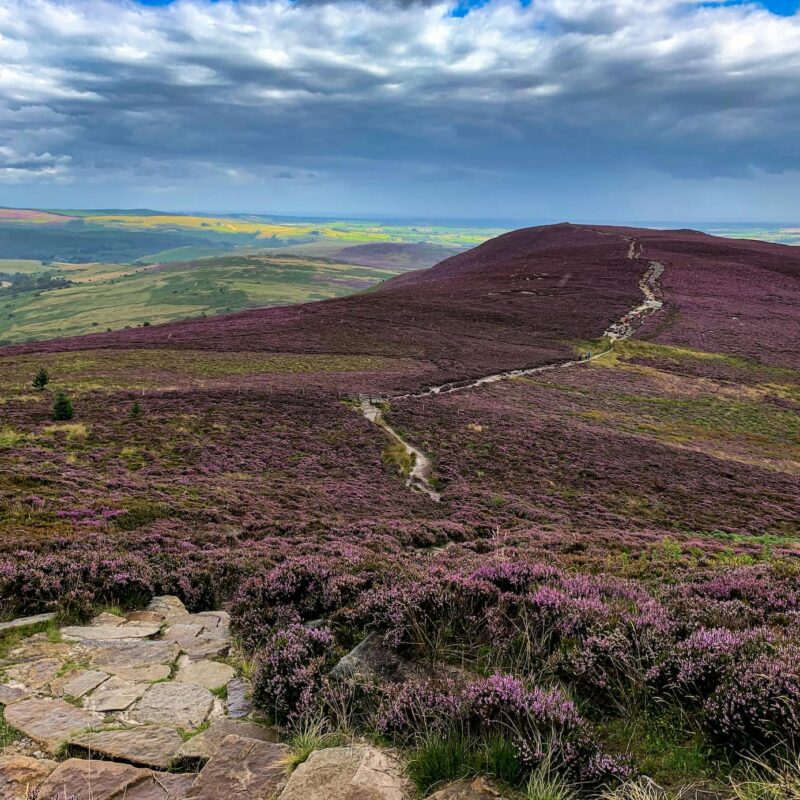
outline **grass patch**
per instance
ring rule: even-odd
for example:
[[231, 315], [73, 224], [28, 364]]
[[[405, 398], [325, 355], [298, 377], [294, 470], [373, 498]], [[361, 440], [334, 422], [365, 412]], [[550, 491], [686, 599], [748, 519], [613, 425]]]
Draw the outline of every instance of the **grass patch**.
[[0, 748], [6, 747], [24, 738], [24, 736], [21, 732], [14, 728], [5, 721], [4, 714], [4, 707], [0, 705]]
[[313, 751], [341, 746], [348, 742], [345, 733], [330, 731], [326, 723], [317, 721], [312, 721], [306, 723], [289, 738], [287, 743], [290, 749], [290, 753], [287, 760], [287, 765], [290, 771], [306, 761]]
[[58, 618], [18, 628], [6, 630], [0, 633], [0, 659], [4, 659], [8, 657], [10, 651], [17, 647], [22, 640], [37, 633], [45, 633], [49, 642], [57, 643], [61, 641], [61, 633], [58, 625], [60, 624]]
[[474, 773], [474, 749], [475, 743], [462, 733], [453, 731], [453, 732], [430, 734], [417, 746], [410, 756], [407, 767], [409, 776], [422, 794], [428, 794], [434, 789], [446, 783], [466, 777]]
[[142, 503], [137, 503], [129, 506], [126, 511], [114, 519], [114, 524], [119, 530], [128, 531], [132, 531], [142, 527], [160, 519], [168, 518], [173, 515], [167, 507], [156, 504]]
[[396, 470], [401, 475], [405, 477], [409, 477], [414, 465], [414, 458], [399, 441], [393, 440], [385, 446], [382, 455], [383, 463], [387, 468]]
[[43, 433], [52, 435], [59, 433], [65, 433], [68, 440], [72, 440], [86, 437], [88, 433], [88, 429], [85, 423], [61, 423], [59, 424], [52, 424], [43, 428]]

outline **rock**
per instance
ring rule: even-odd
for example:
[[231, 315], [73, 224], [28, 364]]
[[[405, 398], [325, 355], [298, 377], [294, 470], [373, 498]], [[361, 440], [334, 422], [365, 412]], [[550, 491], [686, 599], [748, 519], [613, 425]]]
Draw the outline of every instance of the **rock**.
[[160, 641], [142, 641], [140, 642], [114, 642], [89, 651], [89, 657], [93, 666], [103, 671], [116, 675], [125, 680], [146, 682], [166, 679], [171, 673], [170, 665], [177, 659], [180, 651], [176, 644]]
[[230, 718], [239, 719], [246, 717], [253, 711], [253, 705], [251, 701], [252, 691], [252, 685], [250, 681], [244, 678], [239, 677], [235, 677], [227, 684], [227, 713]]
[[351, 747], [338, 747], [314, 751], [307, 760], [293, 772], [280, 796], [280, 800], [406, 800], [410, 795], [401, 764], [382, 751], [367, 745], [355, 745]]
[[6, 756], [0, 758], [0, 800], [17, 800], [28, 797], [34, 797], [37, 788], [57, 766], [56, 762], [48, 760], [40, 760], [25, 756]]
[[57, 658], [45, 658], [34, 661], [14, 665], [6, 668], [6, 676], [14, 682], [24, 684], [27, 688], [39, 689], [52, 681], [61, 669], [62, 661]]
[[146, 610], [159, 614], [163, 620], [170, 620], [174, 618], [187, 615], [187, 610], [179, 598], [171, 595], [155, 596], [149, 603]]
[[342, 680], [356, 678], [368, 679], [392, 677], [400, 670], [402, 662], [400, 658], [381, 642], [377, 636], [370, 634], [358, 645], [335, 665], [331, 671], [331, 677]]
[[184, 742], [174, 728], [158, 725], [137, 727], [126, 730], [113, 730], [82, 734], [70, 739], [70, 744], [95, 753], [117, 760], [139, 765], [163, 769], [169, 767]]
[[192, 638], [184, 638], [175, 642], [183, 653], [194, 659], [201, 658], [206, 658], [225, 656], [230, 648], [230, 642], [229, 638], [217, 639], [209, 639], [203, 636]]
[[208, 759], [213, 756], [223, 739], [229, 735], [235, 735], [246, 738], [275, 743], [278, 741], [278, 735], [275, 729], [244, 721], [223, 718], [212, 722], [210, 727], [183, 743], [178, 752], [179, 757], [190, 759]]
[[113, 676], [103, 683], [89, 696], [84, 701], [84, 707], [97, 712], [106, 712], [123, 711], [127, 709], [143, 695], [150, 684], [137, 684], [122, 680], [117, 676]]
[[33, 691], [21, 684], [2, 684], [0, 687], [0, 704], [5, 705], [9, 705], [30, 696]]
[[130, 798], [129, 790], [153, 775], [151, 771], [109, 761], [71, 758], [59, 765], [40, 786], [39, 795], [43, 800], [54, 798], [61, 800], [109, 800], [118, 797]]
[[285, 745], [259, 741], [230, 734], [223, 739], [214, 755], [203, 768], [186, 796], [188, 800], [251, 800], [270, 797], [279, 791], [285, 781], [285, 761], [290, 749]]
[[96, 670], [87, 670], [83, 669], [67, 673], [51, 682], [50, 689], [53, 694], [76, 698], [80, 698], [89, 692], [94, 690], [110, 677], [108, 673]]
[[213, 705], [214, 697], [208, 689], [197, 684], [168, 682], [151, 685], [130, 713], [131, 718], [142, 723], [160, 723], [182, 728], [196, 728], [205, 721]]
[[129, 622], [121, 625], [67, 626], [60, 631], [65, 641], [100, 641], [134, 639], [146, 639], [156, 635], [160, 632], [160, 625], [153, 623]]
[[94, 617], [89, 624], [92, 626], [118, 626], [127, 622], [126, 618], [106, 612], [102, 612], [102, 613]]
[[179, 668], [174, 680], [183, 683], [194, 683], [205, 687], [210, 690], [219, 689], [227, 685], [235, 675], [235, 670], [228, 665], [218, 662], [206, 660], [193, 661], [186, 659], [182, 664], [179, 660]]
[[5, 709], [5, 719], [7, 723], [42, 745], [50, 752], [54, 752], [61, 742], [76, 734], [98, 726], [101, 721], [98, 716], [83, 709], [77, 708], [62, 700], [53, 698], [30, 698], [14, 703]]
[[171, 626], [164, 632], [164, 639], [168, 641], [180, 641], [186, 639], [192, 639], [198, 636], [204, 630], [202, 625], [192, 624], [176, 624]]
[[198, 625], [206, 629], [213, 629], [217, 627], [221, 624], [227, 625], [229, 618], [228, 612], [217, 611], [212, 612], [201, 612], [193, 614], [187, 614], [183, 616], [172, 619], [171, 624], [173, 627], [179, 625]]
[[41, 614], [19, 618], [9, 621], [0, 623], [0, 632], [23, 627], [34, 625], [49, 621], [55, 618], [56, 613], [45, 613]]
[[464, 779], [451, 784], [429, 796], [427, 800], [507, 800], [503, 795], [482, 777], [472, 779]]
[[137, 784], [125, 793], [124, 798], [116, 797], [112, 800], [183, 800], [196, 777], [194, 773], [185, 774], [155, 773], [152, 776]]
[[144, 610], [142, 611], [135, 611], [128, 614], [127, 617], [129, 621], [133, 621], [153, 623], [157, 623], [161, 624], [163, 621], [163, 616], [153, 611], [148, 611]]

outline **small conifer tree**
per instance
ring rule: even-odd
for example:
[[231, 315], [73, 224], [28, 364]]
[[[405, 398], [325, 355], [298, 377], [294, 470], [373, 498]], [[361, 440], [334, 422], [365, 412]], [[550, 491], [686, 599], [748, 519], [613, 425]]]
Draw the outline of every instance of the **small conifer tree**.
[[141, 416], [142, 412], [141, 407], [138, 401], [134, 401], [134, 402], [131, 408], [130, 415], [131, 419], [137, 419]]
[[32, 382], [33, 387], [37, 390], [42, 391], [49, 382], [49, 375], [46, 369], [42, 367], [37, 373]]
[[63, 392], [59, 392], [56, 397], [53, 407], [53, 419], [57, 421], [67, 421], [73, 419], [74, 413], [72, 403], [68, 396]]

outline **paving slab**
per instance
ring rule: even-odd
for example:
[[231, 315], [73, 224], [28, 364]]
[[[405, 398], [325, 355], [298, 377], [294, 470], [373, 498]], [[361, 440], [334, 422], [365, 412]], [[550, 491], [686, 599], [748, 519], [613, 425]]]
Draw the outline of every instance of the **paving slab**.
[[22, 684], [29, 688], [40, 689], [56, 677], [62, 666], [62, 660], [58, 658], [44, 658], [14, 665], [6, 668], [5, 673], [13, 682]]
[[203, 686], [212, 691], [226, 686], [235, 676], [235, 670], [227, 664], [203, 659], [193, 661], [183, 656], [179, 663], [179, 668], [175, 678], [176, 682], [194, 683]]
[[164, 724], [182, 728], [194, 729], [205, 721], [214, 704], [214, 697], [208, 689], [198, 684], [166, 682], [151, 685], [129, 713], [131, 719], [144, 723]]
[[147, 639], [156, 635], [160, 632], [160, 625], [156, 623], [131, 622], [119, 625], [104, 625], [70, 626], [61, 629], [61, 634], [65, 641], [85, 641], [99, 642], [113, 640], [138, 639]]
[[0, 623], [0, 632], [38, 624], [49, 621], [55, 618], [56, 614], [54, 613], [46, 613], [19, 618], [9, 621]]
[[21, 684], [10, 683], [8, 684], [0, 684], [0, 705], [9, 705], [30, 696], [33, 690], [28, 688]]
[[130, 621], [144, 622], [161, 624], [165, 618], [160, 614], [153, 611], [142, 610], [128, 613], [126, 618]]
[[[116, 796], [111, 800], [184, 800], [189, 789], [197, 776], [193, 773], [154, 773], [151, 777], [146, 779], [126, 792], [124, 796]], [[225, 800], [223, 797], [218, 800]]]
[[43, 800], [52, 798], [72, 800], [111, 800], [118, 797], [129, 797], [132, 788], [152, 776], [152, 771], [109, 761], [71, 758], [59, 765], [40, 786], [39, 795]]
[[103, 612], [91, 619], [90, 626], [118, 626], [124, 624], [128, 621], [125, 617], [120, 616], [106, 612]]
[[109, 674], [98, 670], [79, 669], [65, 674], [50, 682], [50, 692], [55, 695], [79, 698], [94, 690], [109, 678]]
[[17, 755], [0, 757], [0, 800], [17, 800], [28, 797], [35, 797], [35, 792], [39, 786], [58, 765], [55, 761], [40, 759], [36, 759], [26, 756]]
[[76, 734], [99, 726], [101, 720], [97, 715], [56, 698], [28, 698], [6, 707], [4, 716], [7, 723], [43, 746], [50, 752], [54, 752], [61, 742]]
[[259, 741], [234, 735], [224, 738], [216, 752], [203, 768], [186, 796], [188, 800], [249, 800], [271, 797], [281, 789], [286, 779], [285, 761], [290, 749], [285, 745]]
[[171, 672], [170, 666], [178, 657], [180, 650], [176, 644], [167, 642], [146, 640], [139, 642], [111, 642], [89, 651], [89, 659], [95, 668], [115, 675], [126, 680], [143, 682], [161, 680], [168, 678]]
[[293, 772], [280, 796], [280, 800], [372, 800], [406, 800], [410, 797], [409, 788], [403, 774], [402, 764], [381, 750], [365, 745], [355, 745], [350, 747], [337, 747], [315, 751]]
[[90, 710], [98, 712], [106, 712], [123, 711], [129, 708], [143, 695], [150, 685], [146, 683], [135, 683], [124, 680], [117, 676], [113, 676], [104, 682], [84, 700], [83, 706]]
[[179, 641], [185, 639], [191, 639], [198, 636], [204, 629], [203, 625], [197, 624], [174, 624], [165, 630], [164, 639], [168, 641]]
[[222, 718], [212, 722], [209, 728], [194, 736], [182, 744], [178, 752], [178, 757], [189, 759], [200, 759], [207, 760], [215, 754], [222, 741], [229, 735], [236, 735], [241, 737], [274, 743], [278, 743], [278, 732], [273, 728], [246, 721]]
[[230, 648], [230, 642], [229, 638], [217, 639], [206, 638], [204, 634], [194, 638], [186, 638], [175, 641], [182, 653], [187, 655], [194, 659], [220, 657], [226, 655]]
[[149, 725], [123, 730], [113, 730], [82, 734], [70, 739], [70, 744], [93, 753], [98, 753], [113, 759], [141, 766], [147, 766], [162, 769], [169, 767], [184, 742], [175, 728], [159, 725]]

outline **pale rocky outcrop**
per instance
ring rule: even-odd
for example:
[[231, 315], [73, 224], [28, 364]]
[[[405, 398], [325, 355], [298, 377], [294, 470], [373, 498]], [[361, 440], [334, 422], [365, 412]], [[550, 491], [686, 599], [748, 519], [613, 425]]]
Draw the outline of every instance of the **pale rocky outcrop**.
[[280, 796], [280, 800], [409, 800], [410, 791], [400, 763], [387, 753], [367, 745], [354, 745], [349, 747], [340, 747], [318, 750], [312, 753], [307, 760], [294, 771]]

